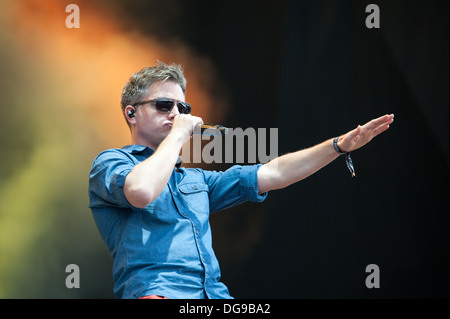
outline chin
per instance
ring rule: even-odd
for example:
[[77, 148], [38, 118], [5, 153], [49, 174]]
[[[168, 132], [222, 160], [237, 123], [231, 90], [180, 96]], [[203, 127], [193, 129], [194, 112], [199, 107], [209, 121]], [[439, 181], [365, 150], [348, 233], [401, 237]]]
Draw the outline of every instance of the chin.
[[159, 135], [157, 139], [154, 139], [159, 142], [159, 144], [169, 135], [170, 131], [169, 129], [167, 132], [163, 132], [160, 134]]

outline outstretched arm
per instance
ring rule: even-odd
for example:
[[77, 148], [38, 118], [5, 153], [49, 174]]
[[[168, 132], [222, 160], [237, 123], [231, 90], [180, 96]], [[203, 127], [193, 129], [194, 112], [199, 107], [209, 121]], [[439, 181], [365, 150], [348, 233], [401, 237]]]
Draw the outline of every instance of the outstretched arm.
[[[301, 180], [309, 176], [336, 159], [339, 155], [334, 148], [332, 138], [313, 147], [281, 156], [261, 166], [258, 172], [258, 185], [259, 193], [263, 193], [272, 190], [283, 188]], [[354, 129], [339, 137], [337, 145], [342, 152], [350, 152], [360, 148], [372, 140], [374, 137], [387, 130], [393, 121], [394, 114], [382, 116]]]

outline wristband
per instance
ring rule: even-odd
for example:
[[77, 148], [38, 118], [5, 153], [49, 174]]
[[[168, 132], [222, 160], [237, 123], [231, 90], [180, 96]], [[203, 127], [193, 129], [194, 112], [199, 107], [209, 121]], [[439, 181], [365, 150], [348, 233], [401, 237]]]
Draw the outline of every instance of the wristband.
[[337, 144], [338, 142], [339, 137], [335, 137], [337, 138], [333, 139], [333, 144], [334, 148], [339, 155], [347, 154], [345, 153], [347, 152], [342, 152], [338, 146]]
[[345, 154], [346, 159], [346, 163], [349, 170], [351, 174], [351, 177], [356, 177], [356, 175], [352, 160], [350, 156], [350, 152], [349, 152]]
[[333, 139], [333, 144], [335, 151], [340, 155], [344, 155], [345, 153], [345, 158], [347, 166], [350, 172], [352, 177], [355, 177], [356, 175], [352, 160], [350, 154], [350, 152], [342, 152], [342, 150], [338, 147], [337, 143], [339, 138], [337, 137]]

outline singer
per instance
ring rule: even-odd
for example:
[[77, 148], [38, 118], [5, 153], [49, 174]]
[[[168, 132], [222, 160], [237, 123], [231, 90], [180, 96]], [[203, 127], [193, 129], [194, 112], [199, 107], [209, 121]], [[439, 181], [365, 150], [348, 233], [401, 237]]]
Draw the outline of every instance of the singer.
[[374, 137], [388, 129], [393, 120], [393, 115], [384, 115], [335, 138], [330, 139], [310, 148], [285, 155], [264, 164], [236, 166], [222, 172], [182, 168], [179, 155], [182, 145], [190, 139], [196, 127], [204, 123], [201, 118], [190, 114], [191, 106], [185, 101], [186, 81], [180, 66], [160, 63], [156, 66], [144, 68], [132, 76], [124, 86], [121, 98], [122, 112], [131, 131], [132, 144], [119, 149], [106, 150], [95, 158], [89, 175], [89, 191], [90, 205], [97, 227], [113, 258], [114, 293], [117, 298], [232, 298], [226, 286], [221, 282], [219, 264], [213, 251], [209, 218], [210, 214], [248, 201], [261, 202], [266, 198], [269, 191], [286, 187], [307, 177], [343, 154], [347, 156], [347, 163], [353, 175], [350, 153], [368, 143]]

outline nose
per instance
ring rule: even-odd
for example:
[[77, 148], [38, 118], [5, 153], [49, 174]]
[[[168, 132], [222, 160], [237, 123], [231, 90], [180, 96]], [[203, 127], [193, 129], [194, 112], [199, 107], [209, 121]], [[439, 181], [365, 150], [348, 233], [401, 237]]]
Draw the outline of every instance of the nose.
[[172, 109], [169, 114], [169, 118], [173, 118], [181, 113], [179, 111], [178, 109], [178, 105], [175, 103]]

